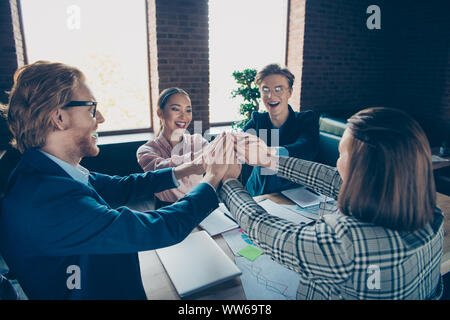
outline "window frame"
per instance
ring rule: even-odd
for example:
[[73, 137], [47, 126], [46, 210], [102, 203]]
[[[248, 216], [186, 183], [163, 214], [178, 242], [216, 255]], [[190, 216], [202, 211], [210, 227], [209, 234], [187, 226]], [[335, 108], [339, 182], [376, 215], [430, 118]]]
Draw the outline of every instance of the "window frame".
[[[151, 71], [150, 65], [151, 63], [150, 54], [149, 31], [149, 7], [148, 0], [143, 0], [145, 4], [145, 24], [146, 28], [145, 32], [146, 38], [146, 52], [148, 75], [149, 110], [149, 127], [117, 130], [113, 130], [99, 131], [98, 134], [100, 136], [107, 136], [122, 135], [140, 133], [154, 133], [154, 127], [153, 107], [152, 94]], [[20, 26], [20, 31], [22, 39], [22, 43], [24, 59], [24, 65], [29, 64], [28, 53], [24, 28], [23, 17], [22, 4], [22, 0], [17, 0], [17, 7], [18, 15]]]

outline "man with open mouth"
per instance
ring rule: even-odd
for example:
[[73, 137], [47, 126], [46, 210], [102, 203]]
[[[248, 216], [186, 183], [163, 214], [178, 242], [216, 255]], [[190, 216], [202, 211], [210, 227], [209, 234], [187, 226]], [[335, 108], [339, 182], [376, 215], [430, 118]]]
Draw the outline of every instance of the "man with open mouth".
[[[277, 64], [270, 64], [262, 69], [257, 75], [255, 81], [259, 87], [262, 99], [267, 111], [263, 113], [253, 112], [251, 119], [246, 125], [243, 130], [248, 133], [255, 134], [266, 142], [269, 147], [276, 148], [279, 155], [288, 156], [308, 160], [312, 160], [317, 156], [319, 139], [319, 130], [318, 117], [313, 111], [295, 112], [289, 104], [288, 101], [292, 94], [295, 76], [287, 69]], [[253, 196], [281, 191], [296, 186], [292, 182], [276, 176], [269, 170], [257, 166], [253, 167], [244, 165], [242, 169], [242, 180], [249, 193]]]

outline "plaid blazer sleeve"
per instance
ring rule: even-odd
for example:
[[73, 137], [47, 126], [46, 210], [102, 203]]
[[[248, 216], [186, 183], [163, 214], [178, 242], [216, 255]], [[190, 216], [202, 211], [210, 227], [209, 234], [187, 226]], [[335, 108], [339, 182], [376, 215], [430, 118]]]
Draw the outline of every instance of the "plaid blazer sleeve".
[[336, 168], [322, 164], [297, 158], [280, 156], [277, 166], [277, 174], [278, 176], [306, 186], [317, 192], [333, 199], [337, 199], [342, 182], [342, 180]]
[[273, 259], [287, 267], [301, 274], [304, 279], [333, 283], [343, 283], [351, 274], [353, 269], [354, 255], [353, 244], [350, 233], [345, 224], [339, 223], [335, 218], [325, 217], [313, 225], [301, 226], [272, 215], [258, 205], [243, 187], [239, 181], [233, 179], [226, 182], [219, 191], [219, 196], [238, 222], [241, 227], [251, 240]]

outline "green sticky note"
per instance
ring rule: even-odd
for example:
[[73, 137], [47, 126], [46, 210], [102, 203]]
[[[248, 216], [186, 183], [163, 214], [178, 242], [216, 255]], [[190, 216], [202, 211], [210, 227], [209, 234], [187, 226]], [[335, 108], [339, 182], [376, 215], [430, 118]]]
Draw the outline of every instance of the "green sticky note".
[[250, 261], [254, 261], [257, 258], [264, 252], [250, 245], [249, 245], [238, 252], [237, 253], [242, 256], [250, 260]]

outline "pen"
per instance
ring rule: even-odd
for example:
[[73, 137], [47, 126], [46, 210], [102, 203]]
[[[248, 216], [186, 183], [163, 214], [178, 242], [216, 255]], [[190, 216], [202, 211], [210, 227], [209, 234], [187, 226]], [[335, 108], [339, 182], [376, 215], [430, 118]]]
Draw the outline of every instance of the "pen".
[[233, 217], [222, 210], [222, 212], [225, 213], [223, 214], [234, 222], [238, 224], [237, 222]]

